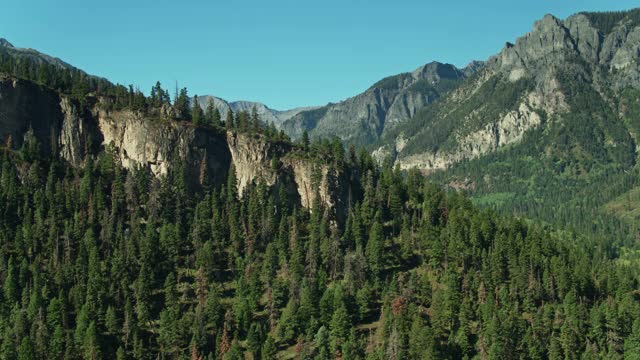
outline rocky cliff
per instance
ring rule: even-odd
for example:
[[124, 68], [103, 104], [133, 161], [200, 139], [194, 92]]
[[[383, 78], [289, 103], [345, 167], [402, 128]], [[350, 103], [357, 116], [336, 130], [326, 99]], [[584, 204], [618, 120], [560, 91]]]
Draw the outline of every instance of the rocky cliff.
[[231, 161], [230, 150], [226, 142], [225, 134], [209, 128], [196, 128], [189, 124], [165, 120], [152, 120], [132, 111], [107, 111], [97, 107], [94, 112], [103, 141], [102, 146], [113, 146], [123, 166], [129, 169], [139, 165], [149, 166], [152, 172], [157, 176], [165, 176], [178, 161], [185, 162], [192, 178], [202, 182], [200, 175], [203, 171], [210, 177], [209, 181], [218, 183], [225, 180]]
[[238, 191], [241, 195], [252, 182], [261, 181], [271, 187], [283, 186], [288, 196], [306, 208], [312, 209], [317, 196], [321, 197], [320, 202], [334, 218], [342, 219], [348, 206], [346, 190], [348, 188], [345, 177], [342, 171], [328, 165], [319, 163], [308, 158], [301, 152], [295, 150], [287, 143], [267, 141], [262, 135], [256, 134], [227, 132], [227, 141], [238, 182]]
[[185, 164], [195, 185], [201, 185], [203, 173], [209, 177], [209, 182], [220, 183], [225, 181], [232, 164], [236, 172], [238, 193], [242, 195], [251, 182], [262, 182], [272, 187], [283, 186], [290, 197], [306, 208], [311, 208], [317, 195], [332, 214], [337, 216], [344, 211], [336, 207], [344, 205], [342, 179], [341, 173], [301, 156], [289, 143], [268, 141], [262, 134], [228, 132], [221, 129], [195, 127], [188, 123], [147, 116], [131, 110], [113, 111], [109, 98], [87, 98], [86, 104], [82, 106], [68, 97], [42, 87], [28, 81], [5, 77], [0, 79], [0, 143], [4, 145], [9, 143], [13, 149], [19, 149], [27, 137], [33, 135], [38, 139], [43, 151], [56, 153], [74, 166], [82, 166], [87, 156], [95, 156], [98, 152], [108, 149], [116, 155], [123, 167], [131, 169], [141, 166], [148, 166], [152, 173], [158, 177], [165, 176], [178, 164]]
[[43, 151], [49, 153], [58, 153], [74, 165], [79, 165], [91, 146], [89, 137], [91, 125], [84, 120], [89, 114], [84, 113], [74, 101], [67, 97], [28, 81], [8, 77], [0, 76], [0, 144], [9, 145], [14, 149], [19, 149], [29, 135], [33, 135], [37, 138]]

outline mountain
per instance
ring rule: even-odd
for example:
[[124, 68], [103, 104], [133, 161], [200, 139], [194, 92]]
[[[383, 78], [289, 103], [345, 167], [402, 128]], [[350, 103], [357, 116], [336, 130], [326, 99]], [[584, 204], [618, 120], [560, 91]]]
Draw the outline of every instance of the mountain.
[[[542, 124], [542, 113], [549, 120], [562, 117], [569, 112], [573, 98], [581, 93], [570, 92], [569, 85], [587, 86], [586, 91], [595, 91], [605, 100], [614, 99], [625, 89], [640, 87], [637, 50], [639, 45], [637, 25], [635, 21], [636, 10], [619, 20], [605, 32], [598, 27], [598, 20], [603, 14], [576, 14], [563, 22], [549, 14], [536, 23], [532, 32], [518, 39], [515, 44], [507, 43], [502, 51], [488, 60], [482, 70], [449, 94], [436, 105], [418, 113], [414, 118], [387, 136], [388, 140], [404, 139], [402, 149], [396, 149], [399, 163], [406, 167], [417, 167], [427, 170], [438, 169], [461, 159], [478, 155], [518, 141], [526, 131]], [[483, 99], [491, 101], [486, 104]]]
[[271, 109], [263, 103], [247, 101], [234, 101], [230, 102], [214, 96], [208, 95], [198, 96], [200, 107], [205, 110], [209, 102], [213, 101], [214, 106], [219, 110], [223, 119], [225, 119], [228, 110], [230, 109], [235, 113], [242, 111], [251, 112], [255, 105], [258, 114], [263, 122], [273, 124], [279, 129], [281, 128], [282, 124], [294, 116], [301, 112], [315, 109], [317, 107], [302, 107], [283, 111]]
[[[449, 68], [449, 80], [439, 80], [439, 63], [376, 85], [375, 95], [408, 92], [398, 84], [431, 76], [433, 89], [450, 80], [452, 86], [410, 118], [387, 124], [391, 107], [384, 111], [385, 126], [375, 144], [397, 162], [378, 162], [365, 150], [347, 153], [341, 141], [296, 142], [242, 112], [232, 121], [207, 120], [191, 109], [185, 88], [172, 103], [159, 85], [151, 96], [30, 57], [0, 55], [0, 358], [5, 359], [507, 359], [640, 359], [640, 252], [637, 241], [619, 238], [617, 225], [586, 211], [608, 201], [606, 209], [634, 219], [639, 191], [636, 153], [640, 114], [640, 93], [637, 87], [638, 30], [636, 13], [584, 14], [563, 21], [547, 16], [527, 35], [484, 64], [471, 64], [466, 71]], [[426, 153], [433, 158], [447, 153], [441, 168], [425, 160], [410, 162]], [[437, 186], [435, 182], [466, 189], [472, 197]], [[500, 203], [506, 215], [477, 206]], [[539, 223], [545, 216], [556, 219], [557, 227]], [[594, 239], [588, 231], [609, 236]]]
[[[147, 168], [154, 177], [167, 176], [179, 162], [188, 176], [189, 186], [197, 189], [203, 186], [203, 174], [207, 174], [206, 182], [219, 185], [225, 181], [232, 166], [237, 180], [237, 190], [240, 195], [254, 182], [259, 181], [273, 187], [282, 187], [293, 203], [310, 209], [316, 195], [311, 184], [314, 172], [317, 167], [309, 160], [296, 155], [296, 148], [287, 141], [265, 135], [257, 136], [229, 131], [216, 127], [196, 128], [189, 123], [167, 118], [160, 109], [148, 110], [146, 114], [137, 110], [113, 108], [113, 99], [109, 97], [90, 97], [81, 103], [69, 96], [50, 90], [26, 80], [12, 78], [0, 74], [0, 107], [3, 111], [0, 121], [0, 144], [7, 144], [10, 149], [21, 149], [35, 139], [41, 150], [48, 154], [54, 154], [74, 166], [79, 167], [106, 149], [111, 149], [113, 155], [124, 168], [132, 171], [139, 168]], [[329, 207], [339, 213], [346, 209], [338, 205], [344, 201], [343, 193], [349, 186], [340, 182], [340, 173], [325, 169], [324, 176], [332, 178], [323, 182], [318, 193]], [[273, 168], [273, 163], [276, 159], [280, 165], [277, 169]], [[159, 116], [165, 121], [156, 121]]]
[[33, 49], [27, 48], [18, 48], [16, 47], [6, 39], [0, 37], [0, 54], [5, 54], [16, 59], [20, 59], [35, 63], [41, 63], [48, 64], [60, 69], [78, 70], [78, 69], [58, 58], [45, 54]]
[[4, 76], [0, 82], [0, 138], [0, 272], [4, 280], [0, 297], [0, 355], [2, 359], [333, 359], [545, 359], [574, 358], [637, 358], [640, 354], [640, 261], [633, 257], [620, 260], [579, 237], [477, 208], [463, 194], [443, 191], [414, 172], [406, 176], [387, 164], [379, 168], [366, 152], [346, 157], [342, 145], [326, 147], [326, 142], [296, 145], [265, 133], [268, 128], [226, 130], [158, 116], [152, 109], [111, 109], [109, 97], [88, 97], [83, 103], [28, 80]]
[[431, 62], [411, 72], [388, 77], [377, 82], [363, 93], [338, 103], [300, 112], [283, 123], [282, 128], [291, 138], [300, 138], [305, 130], [313, 138], [331, 137], [336, 136], [345, 142], [359, 145], [372, 143], [388, 130], [398, 125], [404, 120], [414, 116], [418, 110], [434, 101], [455, 87], [465, 78], [469, 76], [482, 67], [482, 62], [474, 62], [464, 69], [459, 69], [452, 65], [435, 62]]
[[624, 228], [637, 222], [628, 220], [630, 215], [637, 211], [639, 204], [628, 203], [627, 211], [617, 215], [606, 209], [621, 209], [611, 203], [637, 187], [640, 123], [637, 103], [640, 87], [640, 9], [626, 12], [606, 13], [580, 13], [561, 20], [549, 14], [536, 22], [531, 32], [506, 45], [499, 53], [487, 60], [481, 69], [439, 100], [417, 112], [414, 116], [383, 135], [372, 153], [379, 159], [390, 157], [403, 169], [418, 169], [444, 184], [466, 188], [479, 202], [565, 226], [569, 224], [593, 232], [596, 227], [605, 236]]

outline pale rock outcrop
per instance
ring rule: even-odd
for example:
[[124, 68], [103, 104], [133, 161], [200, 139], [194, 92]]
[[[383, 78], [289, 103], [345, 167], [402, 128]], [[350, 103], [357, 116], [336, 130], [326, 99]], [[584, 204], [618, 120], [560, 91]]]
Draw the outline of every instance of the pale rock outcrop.
[[92, 132], [91, 125], [86, 122], [82, 115], [78, 106], [70, 99], [66, 97], [60, 97], [60, 108], [63, 118], [59, 139], [60, 149], [60, 156], [75, 166], [80, 166], [89, 152], [88, 146], [89, 146], [88, 140]]
[[303, 207], [311, 208], [318, 193], [327, 210], [334, 216], [342, 215], [347, 197], [345, 193], [346, 186], [341, 172], [326, 165], [319, 164], [296, 153], [289, 143], [269, 141], [261, 134], [238, 133], [194, 126], [190, 123], [167, 120], [165, 115], [171, 115], [172, 109], [166, 106], [153, 112], [154, 116], [148, 117], [140, 113], [128, 110], [112, 110], [112, 99], [88, 97], [84, 106], [80, 106], [76, 101], [30, 82], [3, 77], [0, 81], [0, 141], [4, 146], [11, 137], [12, 148], [19, 149], [28, 133], [34, 135], [46, 152], [54, 151], [74, 166], [82, 166], [87, 157], [95, 156], [101, 151], [112, 151], [124, 168], [131, 169], [147, 166], [156, 177], [164, 177], [177, 166], [184, 164], [188, 179], [198, 186], [206, 180], [210, 183], [220, 183], [225, 182], [232, 164], [235, 169], [239, 195], [243, 193], [251, 182], [262, 182], [271, 187], [282, 185], [291, 197], [298, 200]]
[[[556, 91], [533, 91], [526, 95], [516, 110], [506, 112], [502, 117], [480, 129], [457, 139], [457, 147], [455, 151], [426, 152], [399, 158], [396, 161], [402, 169], [418, 168], [426, 172], [442, 169], [462, 160], [475, 158], [504, 146], [519, 142], [527, 131], [541, 125], [543, 121], [538, 109], [545, 109], [548, 115], [552, 115], [558, 112], [566, 111], [567, 106], [561, 93], [556, 87]], [[544, 89], [552, 89], [558, 83], [552, 78], [549, 84]], [[379, 156], [390, 150], [381, 148], [373, 153]], [[396, 141], [396, 148], [392, 151], [399, 153], [398, 146], [398, 141]]]
[[[284, 166], [291, 171], [302, 206], [306, 208], [312, 209], [317, 195], [319, 195], [321, 204], [338, 218], [342, 218], [347, 207], [348, 194], [347, 187], [348, 185], [342, 173], [338, 170], [330, 166], [319, 164], [314, 164], [312, 161], [294, 156], [287, 156], [283, 161]], [[317, 184], [318, 192], [315, 191]]]
[[334, 215], [338, 216], [342, 214], [346, 205], [346, 198], [345, 191], [346, 185], [341, 172], [327, 165], [317, 163], [312, 160], [302, 156], [285, 143], [276, 143], [268, 141], [260, 134], [227, 132], [227, 141], [237, 179], [238, 193], [242, 195], [252, 182], [262, 182], [271, 187], [278, 185], [284, 186], [287, 193], [294, 196], [304, 208], [312, 209], [317, 193], [320, 197], [321, 203]]
[[272, 159], [282, 156], [281, 150], [269, 142], [265, 141], [261, 137], [243, 133], [227, 132], [227, 142], [232, 159], [237, 179], [238, 193], [242, 195], [249, 184], [254, 181], [261, 181], [269, 186], [273, 186], [279, 178], [277, 172], [271, 165]]
[[231, 160], [224, 136], [210, 129], [193, 127], [189, 124], [165, 120], [151, 120], [133, 111], [112, 111], [97, 109], [95, 114], [102, 139], [102, 145], [106, 147], [113, 146], [121, 163], [125, 168], [132, 169], [138, 166], [148, 166], [155, 176], [166, 176], [171, 168], [178, 162], [186, 162], [188, 170], [192, 174], [191, 178], [200, 182], [203, 171], [214, 182], [220, 182], [226, 179], [229, 164]]

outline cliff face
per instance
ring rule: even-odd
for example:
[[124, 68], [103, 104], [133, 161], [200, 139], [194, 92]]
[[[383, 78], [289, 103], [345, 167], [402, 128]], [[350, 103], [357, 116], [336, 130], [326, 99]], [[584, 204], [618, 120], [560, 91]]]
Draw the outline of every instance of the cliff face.
[[334, 215], [341, 213], [336, 207], [343, 206], [341, 176], [337, 171], [330, 171], [328, 166], [314, 165], [311, 160], [291, 155], [293, 150], [289, 144], [270, 142], [264, 136], [257, 134], [226, 132], [222, 130], [194, 127], [188, 123], [148, 118], [139, 113], [127, 110], [119, 111], [108, 110], [110, 100], [106, 98], [90, 98], [84, 107], [65, 96], [38, 86], [30, 82], [3, 77], [0, 81], [0, 144], [5, 145], [10, 137], [12, 149], [19, 149], [28, 134], [33, 134], [38, 140], [46, 153], [54, 152], [74, 166], [81, 166], [86, 158], [108, 148], [115, 153], [123, 167], [131, 169], [141, 166], [148, 166], [153, 174], [158, 177], [167, 175], [176, 164], [184, 164], [195, 185], [201, 185], [204, 175], [211, 184], [225, 182], [232, 164], [236, 172], [238, 193], [242, 195], [250, 183], [260, 181], [271, 187], [283, 186], [289, 196], [308, 209], [312, 206], [316, 195], [313, 177], [319, 170], [318, 193], [329, 211]]
[[[303, 207], [312, 209], [318, 195], [320, 198], [320, 202], [329, 213], [331, 218], [338, 219], [345, 219], [347, 214], [346, 211], [349, 206], [349, 194], [348, 189], [349, 185], [344, 173], [336, 168], [324, 165], [316, 164], [306, 159], [298, 158], [294, 156], [288, 156], [282, 161], [289, 174], [293, 175], [293, 181]], [[318, 191], [315, 190], [317, 184]]]
[[334, 218], [341, 219], [345, 212], [348, 196], [345, 192], [347, 185], [343, 173], [329, 166], [315, 163], [292, 150], [288, 144], [268, 142], [262, 135], [252, 134], [227, 132], [227, 140], [238, 183], [238, 191], [241, 195], [253, 181], [261, 181], [270, 187], [283, 186], [287, 194], [305, 208], [312, 209], [317, 196], [319, 194], [321, 203]]
[[149, 166], [152, 172], [157, 176], [167, 175], [171, 167], [175, 165], [178, 161], [185, 162], [192, 179], [197, 179], [198, 183], [202, 183], [201, 174], [206, 174], [210, 181], [218, 183], [225, 180], [231, 160], [230, 152], [224, 135], [211, 129], [201, 128], [195, 128], [185, 123], [179, 123], [163, 120], [150, 120], [137, 113], [126, 110], [113, 112], [98, 109], [94, 111], [103, 140], [103, 146], [113, 145], [123, 166], [130, 169], [136, 166], [143, 165]]
[[281, 157], [286, 151], [284, 147], [265, 141], [262, 137], [257, 135], [253, 136], [249, 134], [240, 134], [229, 132], [227, 134], [227, 141], [233, 162], [238, 182], [238, 193], [242, 195], [249, 184], [255, 180], [260, 180], [269, 186], [275, 185], [279, 177], [279, 171], [272, 164], [272, 159]]

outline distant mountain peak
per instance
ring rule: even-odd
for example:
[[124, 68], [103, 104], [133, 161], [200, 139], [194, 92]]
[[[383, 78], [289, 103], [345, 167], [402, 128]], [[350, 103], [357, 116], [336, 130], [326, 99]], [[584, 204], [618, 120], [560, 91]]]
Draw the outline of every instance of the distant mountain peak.
[[263, 122], [268, 123], [272, 123], [278, 128], [286, 121], [300, 112], [313, 109], [317, 107], [304, 107], [286, 110], [282, 111], [273, 109], [262, 103], [258, 102], [241, 100], [239, 101], [228, 101], [218, 97], [210, 95], [199, 95], [198, 99], [200, 107], [205, 111], [210, 101], [219, 111], [223, 119], [226, 118], [227, 111], [230, 109], [235, 113], [242, 111], [251, 112], [254, 106], [258, 114]]
[[4, 38], [0, 38], [0, 46], [5, 47], [14, 48], [13, 44], [12, 44], [7, 40]]
[[419, 67], [411, 73], [417, 79], [427, 78], [433, 80], [441, 78], [452, 78], [456, 79], [462, 76], [462, 72], [453, 65], [435, 61], [431, 62]]

